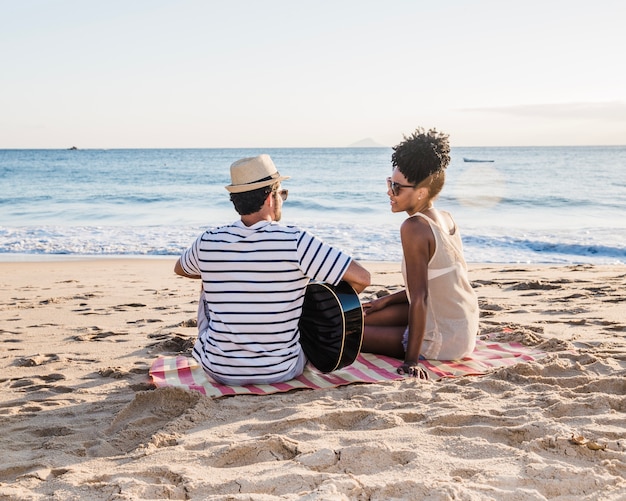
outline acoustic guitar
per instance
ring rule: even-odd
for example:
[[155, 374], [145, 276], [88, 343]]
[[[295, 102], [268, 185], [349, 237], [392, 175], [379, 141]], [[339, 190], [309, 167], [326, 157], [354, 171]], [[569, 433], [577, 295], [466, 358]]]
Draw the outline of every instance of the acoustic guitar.
[[299, 322], [299, 327], [301, 335], [300, 341], [305, 354], [310, 362], [319, 370], [324, 373], [328, 373], [340, 369], [353, 363], [360, 351], [363, 335], [363, 311], [358, 295], [347, 282], [342, 281], [336, 286], [320, 282], [310, 282], [306, 289], [302, 315]]

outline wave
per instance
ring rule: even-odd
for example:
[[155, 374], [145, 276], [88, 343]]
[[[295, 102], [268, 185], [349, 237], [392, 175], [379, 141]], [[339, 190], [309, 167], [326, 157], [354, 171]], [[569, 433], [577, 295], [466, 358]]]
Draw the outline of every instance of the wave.
[[100, 195], [97, 200], [99, 202], [111, 203], [117, 205], [127, 205], [131, 206], [147, 204], [155, 204], [169, 202], [179, 202], [181, 198], [176, 196], [154, 195], [142, 195], [134, 194], [132, 195]]
[[[103, 226], [82, 226], [0, 227], [0, 260], [6, 260], [16, 255], [45, 256], [178, 256], [207, 227], [199, 226]], [[602, 244], [602, 235], [595, 236], [593, 240], [584, 233], [576, 238], [569, 235], [538, 234], [531, 237], [522, 237], [476, 234], [462, 235], [467, 262], [486, 263], [559, 263], [626, 264], [626, 243]], [[319, 222], [310, 224], [299, 224], [324, 240], [345, 250], [360, 260], [371, 261], [401, 261], [402, 253], [398, 229], [389, 225], [361, 224], [356, 229], [354, 224], [346, 223]]]
[[366, 205], [362, 203], [355, 203], [355, 200], [346, 199], [340, 200], [339, 199], [329, 200], [326, 203], [318, 198], [317, 201], [309, 199], [295, 199], [289, 198], [287, 202], [289, 205], [283, 209], [291, 215], [296, 216], [300, 214], [315, 214], [319, 216], [323, 216], [329, 213], [336, 213], [340, 212], [343, 216], [344, 213], [376, 213], [381, 212], [379, 208]]
[[[547, 263], [552, 262], [570, 262], [574, 263], [589, 262], [602, 262], [614, 264], [626, 263], [626, 245], [606, 245], [596, 242], [582, 241], [563, 241], [552, 235], [544, 235], [542, 239], [521, 238], [493, 236], [466, 235], [463, 240], [466, 249], [477, 250], [486, 253], [489, 257], [504, 255], [509, 255], [513, 262], [520, 262], [530, 258], [531, 262]], [[512, 257], [517, 255], [517, 259]]]
[[40, 203], [46, 203], [53, 199], [53, 197], [49, 195], [23, 196], [21, 195], [17, 195], [13, 196], [6, 196], [0, 199], [0, 206], [4, 206], [3, 205], [12, 207], [18, 205], [22, 205], [25, 207], [35, 204]]

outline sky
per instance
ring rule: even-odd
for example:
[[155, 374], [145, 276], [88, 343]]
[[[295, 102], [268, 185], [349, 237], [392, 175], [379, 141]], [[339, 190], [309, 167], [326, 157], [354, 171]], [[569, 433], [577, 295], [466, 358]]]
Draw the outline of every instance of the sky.
[[626, 3], [621, 0], [528, 0], [516, 2], [497, 0], [250, 0], [228, 1], [198, 0], [0, 0], [0, 148], [179, 148], [344, 147], [367, 138], [390, 147], [420, 126], [448, 133], [454, 146], [626, 145]]

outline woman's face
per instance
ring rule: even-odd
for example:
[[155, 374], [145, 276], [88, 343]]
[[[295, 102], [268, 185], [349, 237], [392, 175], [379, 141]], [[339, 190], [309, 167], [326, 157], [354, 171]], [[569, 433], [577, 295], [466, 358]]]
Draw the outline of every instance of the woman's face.
[[387, 184], [388, 188], [387, 193], [390, 199], [391, 212], [399, 212], [410, 211], [415, 206], [416, 200], [416, 185], [409, 183], [405, 176], [396, 168], [387, 180]]

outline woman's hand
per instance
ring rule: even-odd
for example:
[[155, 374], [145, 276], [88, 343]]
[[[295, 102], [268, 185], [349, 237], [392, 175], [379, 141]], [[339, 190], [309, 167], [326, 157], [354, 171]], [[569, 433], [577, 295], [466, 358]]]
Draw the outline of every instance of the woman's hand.
[[397, 369], [397, 373], [403, 375], [405, 374], [418, 379], [422, 379], [427, 380], [428, 378], [428, 374], [423, 368], [419, 367], [418, 362], [405, 362]]
[[385, 298], [378, 298], [371, 301], [362, 304], [363, 311], [364, 315], [367, 315], [374, 312], [384, 309], [386, 305], [386, 301], [382, 300]]

